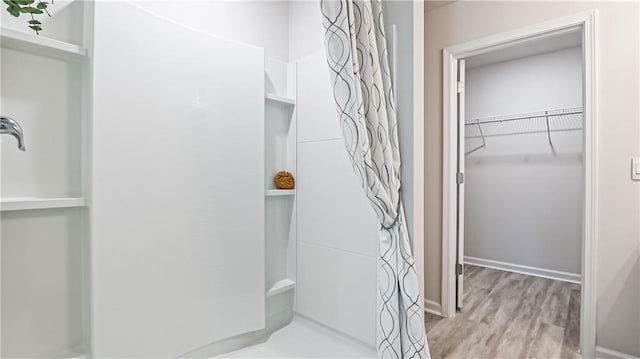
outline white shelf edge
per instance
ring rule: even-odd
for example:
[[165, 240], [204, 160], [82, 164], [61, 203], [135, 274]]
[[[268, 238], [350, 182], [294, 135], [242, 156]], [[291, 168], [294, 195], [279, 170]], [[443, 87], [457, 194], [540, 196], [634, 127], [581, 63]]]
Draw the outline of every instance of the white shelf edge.
[[285, 190], [274, 189], [270, 190], [267, 190], [265, 194], [268, 197], [287, 196], [294, 196], [296, 192], [294, 191], [296, 190]]
[[291, 106], [295, 105], [296, 101], [295, 99], [278, 95], [274, 94], [266, 94], [265, 97], [266, 100], [286, 105], [290, 105]]
[[0, 199], [0, 211], [15, 211], [22, 210], [45, 209], [62, 208], [83, 207], [87, 204], [84, 198], [39, 198], [18, 197], [14, 198], [8, 198]]
[[2, 27], [0, 32], [1, 36], [2, 47], [34, 53], [41, 55], [59, 58], [72, 59], [83, 59], [87, 57], [87, 50], [81, 46], [53, 39], [42, 36], [38, 36], [8, 28]]
[[292, 280], [288, 279], [284, 279], [277, 282], [267, 291], [267, 297], [269, 297], [285, 292], [289, 290], [295, 289], [295, 282]]

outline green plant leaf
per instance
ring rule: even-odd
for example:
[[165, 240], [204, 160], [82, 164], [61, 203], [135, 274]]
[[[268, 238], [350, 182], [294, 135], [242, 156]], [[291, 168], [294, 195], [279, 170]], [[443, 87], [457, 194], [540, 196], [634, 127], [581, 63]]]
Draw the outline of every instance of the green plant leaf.
[[28, 7], [24, 7], [20, 8], [20, 12], [24, 13], [37, 14], [43, 14], [43, 11], [39, 9], [33, 7], [27, 6]]
[[42, 23], [34, 18], [34, 15], [40, 15], [46, 13], [50, 18], [51, 16], [47, 9], [48, 9], [49, 5], [54, 3], [54, 0], [43, 1], [41, 0], [2, 0], [7, 5], [6, 10], [9, 14], [15, 17], [20, 17], [21, 14], [30, 14], [31, 19], [27, 21], [29, 28], [33, 30], [39, 35], [39, 31], [42, 31]]
[[15, 17], [19, 17], [20, 13], [20, 8], [16, 6], [9, 6], [7, 9], [7, 10], [11, 15]]

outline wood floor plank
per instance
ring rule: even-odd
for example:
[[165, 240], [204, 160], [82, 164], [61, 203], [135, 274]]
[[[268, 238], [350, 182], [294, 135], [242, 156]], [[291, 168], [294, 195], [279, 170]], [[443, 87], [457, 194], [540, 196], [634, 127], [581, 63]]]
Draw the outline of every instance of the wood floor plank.
[[465, 266], [465, 296], [463, 308], [454, 318], [444, 318], [428, 313], [424, 317], [432, 358], [474, 358], [483, 359], [556, 358], [581, 359], [578, 349], [579, 336], [580, 290], [579, 285], [475, 266]]
[[580, 312], [580, 302], [581, 298], [579, 289], [573, 289], [571, 292], [570, 304], [569, 305], [566, 325], [564, 329], [564, 338], [562, 348], [561, 357], [564, 359], [571, 359], [580, 358], [579, 351]]
[[552, 287], [547, 301], [544, 305], [543, 318], [543, 322], [556, 325], [562, 327], [564, 327], [568, 310], [571, 289], [567, 283], [559, 281], [553, 281]]
[[525, 357], [529, 358], [545, 359], [552, 358], [560, 358], [564, 332], [564, 328], [542, 322], [539, 327], [533, 340], [533, 344], [531, 349]]

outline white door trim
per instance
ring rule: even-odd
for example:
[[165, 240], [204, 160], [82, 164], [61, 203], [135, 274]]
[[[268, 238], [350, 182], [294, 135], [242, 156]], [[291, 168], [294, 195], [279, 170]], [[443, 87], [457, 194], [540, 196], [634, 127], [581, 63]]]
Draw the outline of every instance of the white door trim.
[[413, 192], [413, 255], [419, 282], [419, 287], [423, 300], [425, 297], [424, 284], [425, 280], [424, 269], [424, 159], [424, 71], [424, 2], [416, 0], [413, 4], [413, 77], [414, 81], [413, 86]]
[[456, 251], [456, 213], [457, 209], [456, 198], [457, 147], [456, 90], [457, 60], [493, 51], [536, 38], [537, 39], [581, 28], [583, 33], [584, 99], [584, 170], [585, 177], [582, 264], [581, 311], [580, 350], [586, 358], [595, 358], [596, 330], [596, 265], [597, 231], [597, 117], [598, 99], [596, 88], [598, 79], [597, 60], [598, 49], [597, 22], [597, 10], [592, 10], [507, 32], [449, 47], [443, 50], [443, 196], [442, 211], [443, 215], [442, 246], [442, 312], [445, 317], [455, 316], [455, 292], [456, 288], [455, 275]]

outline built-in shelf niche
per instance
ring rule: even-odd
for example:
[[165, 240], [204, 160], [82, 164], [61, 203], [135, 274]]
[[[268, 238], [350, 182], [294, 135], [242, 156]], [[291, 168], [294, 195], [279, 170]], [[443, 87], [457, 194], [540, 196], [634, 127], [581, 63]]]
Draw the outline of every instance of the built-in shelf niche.
[[265, 222], [266, 273], [266, 287], [270, 288], [278, 282], [285, 279], [294, 280], [295, 262], [295, 254], [293, 250], [295, 246], [295, 237], [296, 229], [294, 199], [286, 196], [267, 199], [265, 205]]
[[33, 206], [37, 198], [47, 208], [58, 208], [47, 198], [63, 204], [62, 199], [75, 199], [83, 197], [83, 131], [84, 101], [86, 97], [83, 91], [87, 56], [87, 50], [81, 46], [2, 27], [0, 34], [2, 41], [2, 59], [2, 115], [13, 118], [22, 126], [26, 151], [18, 150], [15, 139], [4, 135], [0, 142], [2, 149], [2, 196], [3, 208], [10, 202], [12, 207], [22, 200], [15, 198], [30, 198], [28, 206]]
[[265, 175], [266, 191], [275, 190], [275, 186], [273, 182], [274, 176], [280, 171], [285, 171], [292, 172], [295, 178], [295, 159], [296, 142], [295, 107], [288, 102], [272, 101], [267, 99], [265, 106]]
[[82, 289], [86, 268], [84, 258], [84, 239], [86, 208], [61, 208], [52, 209], [36, 209], [24, 211], [19, 210], [2, 212], [2, 313], [2, 328], [3, 332], [2, 357], [69, 358], [73, 349], [82, 346], [85, 337], [82, 310], [84, 303], [83, 295], [77, 295]]
[[3, 135], [0, 144], [2, 148], [0, 202], [2, 237], [3, 294], [1, 323], [3, 340], [0, 357], [82, 357], [86, 355], [89, 323], [87, 309], [88, 278], [87, 274], [88, 256], [87, 205], [84, 181], [86, 179], [89, 118], [89, 50], [83, 43], [91, 23], [91, 16], [84, 16], [88, 2], [75, 1], [58, 7], [54, 17], [43, 19], [45, 31], [38, 36], [29, 29], [23, 18], [15, 19], [3, 13], [3, 26], [0, 30], [2, 115], [15, 119], [23, 127], [25, 152], [18, 150], [15, 138]]
[[295, 93], [295, 84], [296, 68], [295, 64], [287, 64], [267, 59], [266, 64], [266, 81], [271, 92], [265, 93], [265, 222], [266, 278], [267, 322], [283, 322], [283, 319], [292, 317], [293, 313], [296, 273], [296, 214], [295, 189], [288, 190], [276, 189], [273, 180], [278, 171], [287, 171], [296, 176], [296, 161], [297, 135], [295, 98], [289, 94]]
[[[296, 137], [295, 100], [284, 96], [268, 95], [265, 99], [265, 188], [266, 248], [266, 288], [280, 288], [283, 283], [294, 283], [295, 263], [295, 189], [291, 190], [276, 189], [272, 179], [278, 171], [289, 171], [295, 176], [296, 152]], [[276, 291], [268, 291], [269, 296], [293, 289], [294, 285], [288, 285]]]

